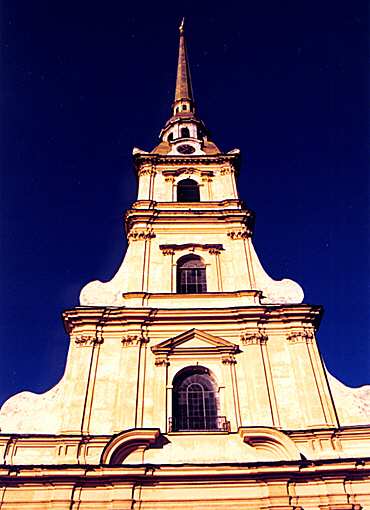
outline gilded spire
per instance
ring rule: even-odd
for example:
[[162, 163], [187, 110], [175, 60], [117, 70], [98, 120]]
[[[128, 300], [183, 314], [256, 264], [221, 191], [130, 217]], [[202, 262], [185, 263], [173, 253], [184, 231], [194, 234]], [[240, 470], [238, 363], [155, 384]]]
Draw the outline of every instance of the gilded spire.
[[184, 18], [183, 18], [180, 25], [179, 30], [180, 34], [179, 49], [177, 72], [175, 96], [175, 103], [182, 100], [187, 100], [193, 103], [193, 96], [190, 72], [186, 48], [184, 29]]
[[203, 123], [196, 115], [195, 110], [189, 65], [186, 48], [184, 29], [184, 17], [179, 27], [179, 49], [177, 71], [175, 95], [174, 101], [172, 105], [172, 114], [170, 118], [166, 123], [164, 128], [161, 132], [160, 136], [163, 141], [169, 142], [174, 144], [183, 139], [191, 139], [196, 140], [196, 143], [200, 143], [209, 135]]

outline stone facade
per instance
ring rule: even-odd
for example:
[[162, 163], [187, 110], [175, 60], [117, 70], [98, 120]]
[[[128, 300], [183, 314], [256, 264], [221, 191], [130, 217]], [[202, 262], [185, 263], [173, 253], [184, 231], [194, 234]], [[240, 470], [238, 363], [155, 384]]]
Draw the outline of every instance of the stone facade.
[[[149, 509], [338, 510], [370, 509], [370, 428], [368, 390], [350, 391], [326, 372], [315, 340], [323, 309], [303, 303], [302, 287], [288, 279], [274, 281], [264, 271], [253, 247], [253, 214], [238, 197], [236, 178], [239, 171], [239, 150], [222, 153], [210, 139], [203, 123], [196, 117], [182, 24], [180, 34], [178, 74], [173, 114], [161, 134], [160, 144], [151, 152], [134, 149], [134, 161], [138, 179], [138, 199], [126, 214], [125, 225], [129, 246], [122, 265], [111, 282], [92, 281], [81, 290], [80, 306], [63, 313], [65, 327], [71, 341], [65, 374], [57, 386], [42, 396], [24, 392], [6, 401], [0, 415], [0, 452], [4, 463], [0, 469], [0, 509]], [[183, 261], [197, 261], [186, 274], [199, 280], [181, 288]], [[193, 393], [186, 391], [186, 410], [180, 388], [188, 376]], [[181, 193], [195, 193], [193, 199], [179, 200]], [[199, 390], [202, 379], [213, 389]], [[190, 407], [200, 413], [193, 418]], [[180, 421], [188, 411], [186, 423]]]

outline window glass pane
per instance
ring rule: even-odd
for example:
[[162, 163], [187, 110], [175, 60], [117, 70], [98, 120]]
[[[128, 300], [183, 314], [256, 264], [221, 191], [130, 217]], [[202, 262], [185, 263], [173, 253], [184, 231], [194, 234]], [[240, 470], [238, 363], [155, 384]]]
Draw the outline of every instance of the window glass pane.
[[207, 292], [206, 277], [206, 270], [203, 260], [198, 256], [187, 256], [180, 259], [177, 263], [177, 292], [182, 293], [203, 293]]
[[[184, 377], [178, 385], [174, 385], [173, 406], [173, 417], [175, 430], [219, 430], [219, 417], [217, 416], [218, 406], [218, 395], [216, 387], [210, 376], [205, 373], [194, 373]], [[207, 370], [201, 367], [196, 370]]]
[[195, 268], [191, 269], [185, 268], [179, 268], [178, 272], [178, 276], [180, 281], [179, 293], [202, 293], [206, 292], [206, 275], [205, 268]]
[[192, 179], [185, 179], [178, 182], [177, 187], [177, 202], [199, 202], [200, 200], [199, 187], [197, 182]]

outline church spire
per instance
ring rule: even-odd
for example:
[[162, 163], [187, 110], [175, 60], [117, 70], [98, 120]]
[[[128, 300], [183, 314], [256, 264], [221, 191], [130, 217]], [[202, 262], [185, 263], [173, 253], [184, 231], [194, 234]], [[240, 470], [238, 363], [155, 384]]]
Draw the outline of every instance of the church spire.
[[[184, 19], [183, 17], [179, 29], [180, 34], [179, 43], [179, 48], [177, 72], [176, 83], [174, 107], [174, 114], [184, 111], [188, 112], [193, 110], [193, 95], [190, 71], [186, 47], [184, 28]], [[181, 108], [185, 105], [189, 107], [185, 109]], [[176, 107], [181, 107], [177, 111]]]
[[[206, 144], [208, 150], [219, 152], [218, 148], [209, 140], [209, 132], [203, 123], [196, 114], [191, 80], [190, 69], [185, 40], [184, 21], [183, 17], [179, 29], [179, 48], [174, 102], [172, 104], [172, 114], [161, 131], [160, 136], [161, 142], [165, 142], [170, 145], [170, 149], [169, 154], [176, 154], [179, 152], [192, 149], [202, 155]], [[161, 150], [167, 150], [169, 146], [161, 146]], [[213, 149], [208, 149], [211, 142]], [[190, 142], [193, 146], [189, 149]], [[184, 146], [184, 140], [187, 140]], [[157, 151], [156, 147], [153, 151]]]

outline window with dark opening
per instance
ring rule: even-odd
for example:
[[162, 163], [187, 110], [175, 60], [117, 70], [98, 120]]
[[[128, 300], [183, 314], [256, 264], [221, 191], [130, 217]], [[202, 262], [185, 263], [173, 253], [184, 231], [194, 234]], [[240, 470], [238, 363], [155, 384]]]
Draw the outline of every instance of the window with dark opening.
[[190, 136], [190, 132], [188, 128], [186, 127], [182, 128], [181, 129], [181, 137], [184, 138], [189, 138]]
[[218, 416], [219, 410], [219, 406], [218, 387], [215, 379], [207, 368], [200, 366], [192, 366], [181, 370], [175, 377], [173, 381], [173, 402], [172, 431], [178, 431], [201, 430], [220, 430], [225, 429], [226, 418]]
[[168, 136], [167, 140], [169, 141], [173, 141], [173, 133], [170, 133]]
[[187, 255], [179, 259], [177, 263], [177, 293], [187, 294], [192, 293], [203, 293], [207, 292], [206, 275], [206, 267], [201, 257], [194, 255]]
[[188, 178], [189, 179], [184, 179], [178, 182], [177, 187], [177, 202], [199, 202], [200, 198], [199, 185], [195, 180]]
[[182, 109], [183, 111], [187, 110], [187, 106], [186, 105], [182, 105]]

